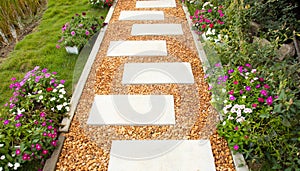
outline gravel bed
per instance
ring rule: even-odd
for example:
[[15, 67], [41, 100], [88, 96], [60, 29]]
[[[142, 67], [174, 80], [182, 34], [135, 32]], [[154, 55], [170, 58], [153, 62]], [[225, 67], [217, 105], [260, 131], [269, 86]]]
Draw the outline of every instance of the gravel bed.
[[[153, 21], [150, 23], [178, 23], [182, 24], [184, 35], [170, 36], [130, 36], [131, 26], [135, 23], [149, 23], [149, 21], [118, 21], [118, 17], [121, 10], [142, 10], [140, 9], [134, 9], [136, 1], [119, 0], [98, 53], [96, 61], [93, 65], [75, 114], [69, 133], [65, 134], [66, 138], [61, 155], [57, 164], [57, 170], [107, 170], [109, 158], [109, 152], [112, 140], [137, 140], [190, 139], [209, 139], [211, 140], [214, 157], [217, 170], [235, 170], [229, 148], [225, 140], [219, 137], [216, 133], [216, 125], [218, 121], [218, 115], [212, 108], [209, 102], [210, 96], [207, 90], [208, 86], [204, 79], [204, 75], [200, 61], [183, 11], [179, 0], [177, 3], [177, 8], [167, 9], [166, 8], [154, 9], [164, 11], [165, 15], [165, 21]], [[172, 126], [90, 126], [86, 124], [90, 108], [91, 108], [95, 94], [101, 95], [118, 94], [140, 94], [173, 95], [175, 103], [176, 125]], [[191, 63], [192, 68], [196, 83], [187, 85], [181, 84], [137, 85], [121, 85], [123, 65], [131, 62], [187, 62]], [[164, 57], [107, 57], [106, 54], [110, 40], [167, 40], [168, 56]]]

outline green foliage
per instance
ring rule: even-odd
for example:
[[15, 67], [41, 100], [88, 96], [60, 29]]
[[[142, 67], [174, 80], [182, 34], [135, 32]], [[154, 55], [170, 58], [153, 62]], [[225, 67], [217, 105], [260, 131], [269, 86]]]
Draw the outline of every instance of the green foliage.
[[114, 1], [115, 0], [89, 0], [89, 1], [92, 6], [92, 7], [96, 8], [100, 8], [111, 7]]

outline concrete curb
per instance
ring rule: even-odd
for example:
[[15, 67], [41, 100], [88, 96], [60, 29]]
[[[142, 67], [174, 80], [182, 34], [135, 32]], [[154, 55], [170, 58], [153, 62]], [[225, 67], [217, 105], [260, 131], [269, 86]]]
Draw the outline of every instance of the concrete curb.
[[[105, 35], [106, 29], [107, 31], [107, 26], [105, 26], [105, 27], [101, 29], [96, 41], [94, 45], [87, 61], [85, 65], [81, 75], [78, 81], [78, 83], [74, 91], [70, 102], [71, 106], [69, 114], [69, 117], [64, 118], [60, 124], [64, 126], [59, 129], [60, 132], [68, 132], [69, 130], [70, 125], [75, 113], [78, 103], [82, 93], [89, 74], [92, 66], [94, 62], [101, 44]], [[111, 6], [104, 22], [108, 24], [111, 18], [118, 0], [116, 0], [113, 5], [114, 6]]]
[[[209, 67], [211, 66], [207, 58], [206, 54], [200, 41], [199, 40], [199, 36], [193, 31], [191, 27], [189, 27], [193, 37], [198, 53], [200, 59], [203, 65], [204, 72], [206, 72]], [[236, 171], [249, 171], [248, 167], [242, 154], [240, 153], [238, 153], [234, 154], [232, 150], [231, 152], [235, 166]], [[189, 12], [186, 6], [182, 5], [184, 11], [186, 15], [186, 19], [187, 19], [189, 25], [191, 26], [192, 24], [190, 19]], [[219, 112], [219, 115], [222, 121], [222, 119], [221, 114]]]

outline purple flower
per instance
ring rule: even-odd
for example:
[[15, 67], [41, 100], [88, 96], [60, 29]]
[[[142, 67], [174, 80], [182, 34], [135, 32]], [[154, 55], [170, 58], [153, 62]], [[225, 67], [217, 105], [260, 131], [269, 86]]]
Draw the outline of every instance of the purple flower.
[[47, 136], [47, 133], [45, 132], [44, 131], [42, 135], [44, 136]]
[[269, 96], [266, 100], [266, 101], [268, 105], [272, 105], [273, 101], [273, 100], [272, 96]]
[[41, 70], [43, 73], [46, 73], [48, 69], [46, 68], [45, 68]]
[[216, 67], [221, 67], [221, 64], [220, 63], [216, 63], [215, 66]]
[[46, 116], [45, 112], [41, 112], [40, 115], [40, 117], [44, 118]]
[[6, 120], [2, 123], [5, 125], [9, 124], [10, 121], [8, 120]]
[[75, 31], [72, 31], [71, 34], [73, 37], [75, 35]]
[[265, 83], [264, 88], [269, 89], [270, 87], [270, 86], [266, 84]]
[[238, 145], [234, 145], [233, 148], [233, 149], [237, 151], [239, 148], [239, 146]]
[[53, 128], [50, 124], [47, 128], [49, 130], [51, 130]]
[[240, 90], [240, 94], [243, 94], [243, 90]]
[[16, 79], [17, 78], [13, 77], [12, 76], [11, 81], [16, 81]]
[[245, 90], [250, 91], [251, 91], [251, 87], [250, 86], [246, 86], [245, 89]]
[[11, 109], [15, 107], [15, 104], [11, 103], [9, 107]]
[[45, 78], [48, 78], [52, 75], [50, 73], [46, 73], [45, 76]]
[[257, 89], [261, 87], [261, 85], [259, 84], [257, 85], [256, 86]]
[[236, 100], [234, 99], [236, 98], [232, 95], [230, 95], [229, 99], [232, 101]]
[[55, 79], [52, 79], [50, 82], [50, 84], [53, 84], [55, 81]]
[[43, 127], [46, 126], [46, 122], [43, 122], [42, 125]]
[[234, 129], [235, 131], [239, 131], [237, 130], [239, 129], [237, 125]]
[[65, 80], [60, 80], [60, 83], [63, 84], [65, 83]]
[[261, 90], [260, 92], [263, 96], [267, 96], [268, 94], [269, 93], [265, 90]]
[[241, 66], [239, 66], [238, 69], [241, 74], [243, 71], [243, 67]]
[[251, 68], [251, 64], [247, 63], [248, 64], [245, 64], [246, 67]]
[[21, 126], [21, 123], [18, 123], [14, 126], [19, 127]]
[[230, 74], [234, 72], [234, 69], [229, 69], [228, 72], [228, 74]]

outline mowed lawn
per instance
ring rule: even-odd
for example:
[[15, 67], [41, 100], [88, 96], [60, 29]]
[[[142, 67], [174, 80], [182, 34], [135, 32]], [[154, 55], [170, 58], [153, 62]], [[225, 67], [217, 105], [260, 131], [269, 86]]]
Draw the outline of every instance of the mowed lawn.
[[81, 14], [82, 12], [86, 12], [88, 16], [95, 16], [99, 18], [102, 16], [106, 16], [108, 9], [96, 9], [91, 7], [87, 0], [48, 0], [47, 8], [42, 17], [42, 19], [38, 27], [34, 29], [33, 33], [26, 36], [22, 41], [18, 42], [13, 51], [11, 52], [6, 60], [0, 64], [0, 108], [7, 102], [12, 95], [12, 90], [9, 89], [9, 85], [12, 83], [11, 78], [16, 76], [17, 80], [22, 79], [25, 74], [36, 66], [40, 66], [42, 68], [48, 68], [50, 72], [56, 71], [60, 77], [60, 79], [66, 80], [66, 87], [67, 91], [71, 96], [73, 72], [78, 56], [67, 54], [64, 48], [56, 49], [57, 42], [60, 38], [62, 26], [72, 18], [76, 13]]

